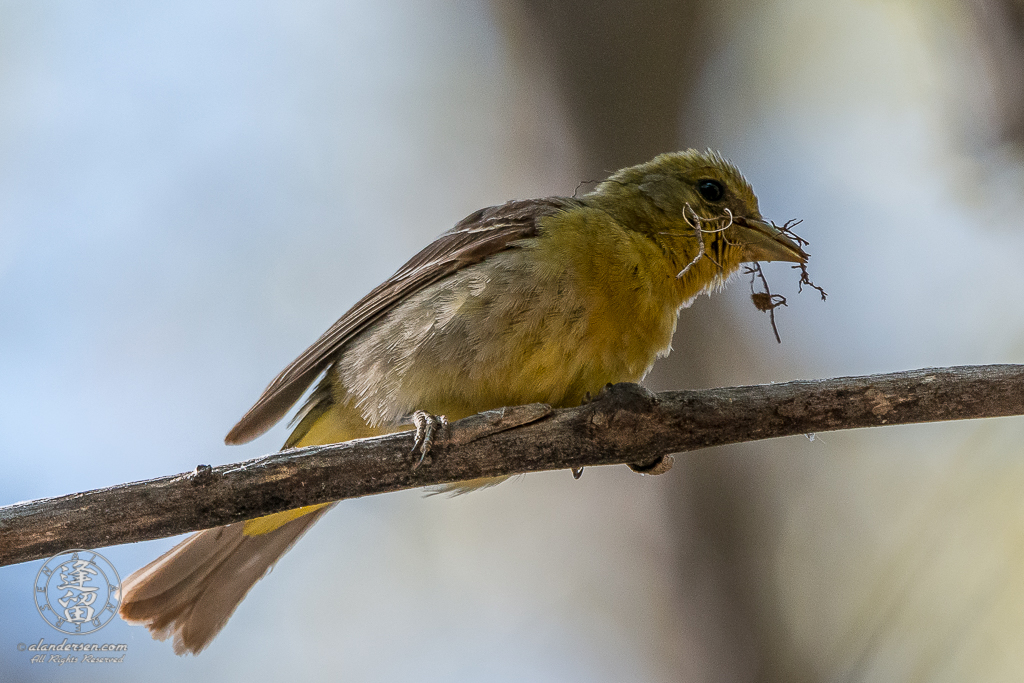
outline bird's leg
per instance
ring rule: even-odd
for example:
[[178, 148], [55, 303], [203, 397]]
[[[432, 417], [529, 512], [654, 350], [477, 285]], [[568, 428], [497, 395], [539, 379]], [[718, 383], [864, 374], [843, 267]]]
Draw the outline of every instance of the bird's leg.
[[414, 444], [410, 452], [415, 455], [417, 448], [420, 452], [420, 459], [411, 467], [414, 471], [420, 467], [431, 450], [436, 433], [440, 429], [446, 430], [449, 424], [446, 416], [436, 416], [422, 410], [418, 410], [413, 413], [412, 422], [416, 429]]

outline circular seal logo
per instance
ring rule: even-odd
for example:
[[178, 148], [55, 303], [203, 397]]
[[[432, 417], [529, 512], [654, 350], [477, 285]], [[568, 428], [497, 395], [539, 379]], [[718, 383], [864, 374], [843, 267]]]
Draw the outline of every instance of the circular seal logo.
[[120, 579], [112, 564], [104, 557], [96, 552], [78, 549], [66, 551], [47, 560], [37, 574], [34, 590], [35, 600], [39, 613], [50, 626], [66, 634], [81, 635], [94, 632], [106, 625], [117, 613], [119, 600]]

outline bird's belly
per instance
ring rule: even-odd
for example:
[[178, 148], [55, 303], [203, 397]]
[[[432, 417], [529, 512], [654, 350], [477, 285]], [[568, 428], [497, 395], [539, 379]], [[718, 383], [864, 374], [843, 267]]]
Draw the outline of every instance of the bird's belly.
[[417, 409], [457, 419], [484, 410], [539, 401], [559, 407], [578, 405], [588, 391], [595, 394], [607, 383], [642, 379], [658, 355], [667, 351], [675, 325], [677, 307], [666, 306], [656, 310], [609, 304], [592, 295], [581, 297], [566, 277], [538, 275], [523, 277], [523, 264], [514, 262], [518, 252], [509, 252], [506, 257], [461, 270], [441, 285], [430, 287], [405, 301], [353, 342], [337, 365], [338, 380], [350, 402], [354, 402], [370, 425], [390, 424]]

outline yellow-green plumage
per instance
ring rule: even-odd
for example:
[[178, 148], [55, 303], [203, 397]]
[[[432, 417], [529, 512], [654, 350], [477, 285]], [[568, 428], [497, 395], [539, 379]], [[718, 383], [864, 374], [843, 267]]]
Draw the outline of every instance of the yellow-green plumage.
[[[745, 259], [741, 239], [716, 251], [716, 258], [702, 258], [680, 278], [676, 276], [699, 253], [694, 228], [683, 215], [686, 207], [721, 225], [728, 219], [721, 207], [707, 207], [701, 198], [684, 194], [685, 180], [672, 175], [673, 166], [692, 174], [683, 155], [664, 155], [650, 163], [621, 172], [579, 200], [579, 205], [541, 219], [539, 233], [406, 299], [351, 342], [327, 378], [337, 407], [320, 419], [350, 423], [347, 413], [355, 408], [369, 426], [386, 426], [418, 409], [456, 419], [481, 411], [508, 405], [543, 402], [559, 407], [578, 405], [587, 391], [596, 393], [606, 382], [637, 381], [648, 372], [656, 358], [668, 352], [680, 309], [698, 295], [721, 287]], [[716, 157], [706, 157], [716, 163], [698, 170], [699, 176], [727, 180], [738, 189], [738, 209], [758, 219], [756, 197], [736, 170]], [[710, 232], [702, 237], [710, 244], [719, 236]]]
[[386, 425], [418, 409], [456, 419], [490, 408], [542, 401], [558, 407], [578, 404], [586, 392], [613, 381], [636, 381], [646, 374], [657, 355], [668, 350], [679, 307], [706, 287], [698, 282], [702, 276], [709, 285], [721, 280], [714, 274], [706, 274], [710, 261], [681, 281], [675, 277], [679, 269], [662, 257], [659, 248], [644, 236], [626, 230], [597, 210], [581, 209], [542, 220], [540, 235], [461, 271], [400, 304], [380, 322], [355, 339], [330, 376], [336, 399], [355, 401], [364, 420], [373, 426]]
[[[408, 428], [407, 416], [418, 409], [453, 419], [502, 406], [539, 402], [571, 407], [610, 382], [640, 380], [658, 356], [668, 353], [679, 310], [698, 295], [721, 287], [743, 262], [759, 260], [807, 260], [799, 247], [761, 219], [754, 192], [736, 169], [715, 154], [691, 151], [658, 156], [651, 162], [619, 171], [583, 197], [514, 202], [475, 213], [439, 239], [358, 304], [277, 378], [229, 436], [230, 443], [252, 439], [276, 421], [319, 372], [325, 372], [287, 446], [331, 443]], [[325, 508], [321, 504], [197, 534], [181, 545], [192, 554], [172, 552], [132, 576], [126, 583], [122, 615], [147, 624], [157, 636], [175, 635], [176, 650], [196, 652], [209, 642], [250, 587]], [[221, 604], [206, 605], [203, 597], [215, 592], [218, 581], [242, 582]], [[228, 539], [215, 543], [207, 536], [216, 532]]]

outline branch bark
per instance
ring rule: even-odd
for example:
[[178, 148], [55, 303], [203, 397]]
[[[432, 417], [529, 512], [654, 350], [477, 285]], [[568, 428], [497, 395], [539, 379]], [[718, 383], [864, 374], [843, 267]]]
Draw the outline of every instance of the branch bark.
[[594, 401], [576, 408], [554, 410], [542, 403], [490, 411], [453, 423], [449, 435], [438, 438], [425, 465], [413, 471], [412, 434], [405, 432], [339, 444], [287, 450], [249, 461], [211, 468], [201, 464], [195, 472], [0, 507], [0, 566], [52, 556], [69, 548], [93, 548], [159, 538], [236, 522], [305, 505], [490, 476], [623, 463], [657, 464], [668, 454], [733, 443], [843, 429], [1024, 414], [1024, 365], [994, 365], [926, 369], [888, 374], [693, 391], [650, 392], [634, 384], [611, 385]]

